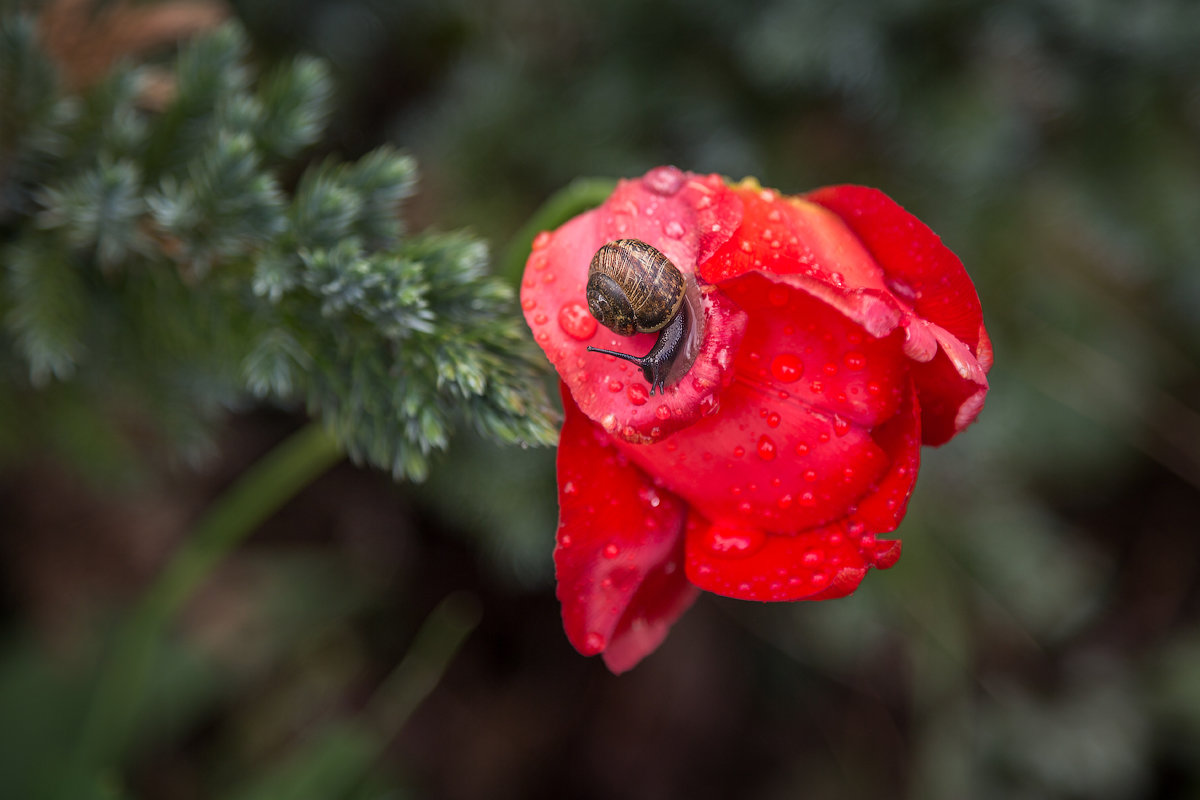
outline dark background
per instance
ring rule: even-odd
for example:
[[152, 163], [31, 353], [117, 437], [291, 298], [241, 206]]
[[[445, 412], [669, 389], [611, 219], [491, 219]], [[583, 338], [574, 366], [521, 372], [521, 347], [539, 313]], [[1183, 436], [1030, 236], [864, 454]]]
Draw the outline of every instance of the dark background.
[[[558, 618], [551, 553], [556, 511], [552, 451], [497, 447], [461, 434], [423, 485], [396, 485], [385, 475], [343, 464], [315, 481], [221, 566], [184, 613], [158, 676], [169, 689], [147, 713], [127, 778], [131, 797], [224, 798], [322, 734], [370, 714], [372, 693], [409, 649], [420, 623], [450, 591], [477, 597], [481, 621], [397, 737], [342, 796], [381, 798], [1171, 798], [1200, 796], [1200, 311], [1200, 6], [1185, 1], [1027, 0], [1012, 3], [858, 0], [807, 2], [339, 2], [244, 0], [234, 5], [264, 62], [306, 51], [329, 59], [339, 86], [334, 124], [319, 152], [351, 158], [391, 141], [417, 156], [423, 181], [409, 212], [414, 227], [471, 228], [499, 253], [543, 200], [578, 176], [635, 176], [658, 164], [760, 180], [787, 193], [845, 181], [877, 185], [930, 225], [964, 261], [978, 288], [997, 356], [987, 405], [977, 424], [941, 450], [927, 450], [895, 569], [870, 574], [854, 597], [823, 603], [766, 606], [703, 596], [651, 658], [619, 679], [569, 648]], [[64, 417], [52, 442], [0, 470], [0, 594], [5, 647], [0, 652], [0, 708], [36, 708], [42, 732], [0, 722], [0, 775], [52, 750], [55, 726], [83, 701], [70, 678], [98, 621], [134, 600], [209, 501], [302, 421], [295, 413], [250, 407], [225, 416], [206, 459], [181, 461], [149, 441], [120, 446]]]

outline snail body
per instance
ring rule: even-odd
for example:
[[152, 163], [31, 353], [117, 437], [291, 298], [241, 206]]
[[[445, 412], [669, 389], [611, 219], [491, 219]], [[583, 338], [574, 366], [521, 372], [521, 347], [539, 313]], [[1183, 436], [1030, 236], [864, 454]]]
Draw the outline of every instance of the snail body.
[[607, 243], [597, 251], [590, 264], [586, 293], [589, 310], [598, 322], [619, 335], [630, 336], [640, 333], [659, 332], [659, 337], [648, 353], [643, 357], [592, 347], [586, 349], [630, 361], [641, 368], [645, 379], [651, 384], [650, 395], [657, 388], [664, 393], [669, 372], [689, 336], [692, 322], [685, 299], [687, 280], [680, 271], [664, 254], [645, 242], [635, 239], [622, 239]]

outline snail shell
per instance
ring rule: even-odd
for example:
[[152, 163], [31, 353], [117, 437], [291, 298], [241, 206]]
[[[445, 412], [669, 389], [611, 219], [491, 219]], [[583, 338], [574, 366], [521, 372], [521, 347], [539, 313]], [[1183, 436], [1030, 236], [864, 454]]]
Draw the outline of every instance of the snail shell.
[[[678, 268], [661, 252], [641, 240], [623, 238], [601, 246], [591, 261], [586, 293], [590, 312], [599, 322], [620, 335], [631, 336], [637, 333], [659, 332], [659, 337], [649, 352], [643, 357], [591, 347], [586, 349], [632, 362], [639, 367], [650, 386], [651, 396], [658, 389], [664, 392], [674, 364], [690, 340], [694, 327], [685, 299], [687, 281]], [[688, 361], [683, 367], [683, 372], [691, 365]]]
[[621, 239], [606, 244], [597, 251], [590, 264], [586, 293], [589, 309], [597, 321], [619, 334], [625, 336], [662, 330], [675, 317], [683, 303], [686, 281], [677, 267], [657, 249], [638, 239]]

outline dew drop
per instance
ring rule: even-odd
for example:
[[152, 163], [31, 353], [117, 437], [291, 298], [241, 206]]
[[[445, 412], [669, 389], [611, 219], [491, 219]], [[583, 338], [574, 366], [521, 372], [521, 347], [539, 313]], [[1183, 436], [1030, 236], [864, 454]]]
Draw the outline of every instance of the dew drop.
[[757, 447], [757, 452], [760, 458], [766, 461], [774, 460], [776, 453], [776, 445], [770, 438], [764, 435], [759, 440]]
[[521, 306], [523, 310], [531, 310], [537, 306], [537, 302], [533, 297], [528, 297], [521, 300]]
[[678, 220], [671, 220], [664, 224], [664, 234], [669, 238], [677, 240], [682, 238], [685, 232], [683, 225]]
[[833, 376], [837, 374], [838, 368], [836, 364], [832, 362], [827, 362], [823, 367], [824, 373], [828, 376]]
[[542, 282], [548, 284], [553, 282], [557, 279], [555, 273], [551, 272], [546, 272], [542, 277]]
[[648, 391], [644, 385], [640, 383], [630, 384], [627, 390], [627, 395], [629, 400], [633, 405], [638, 406], [644, 405], [648, 399]]
[[577, 340], [587, 340], [595, 334], [597, 327], [597, 323], [590, 313], [587, 307], [578, 301], [573, 301], [565, 304], [561, 307], [558, 316], [558, 323], [561, 329], [568, 335]]
[[619, 547], [614, 543], [610, 543], [604, 548], [603, 553], [604, 557], [610, 559], [616, 558], [620, 551]]
[[794, 499], [791, 494], [784, 494], [778, 499], [777, 504], [781, 510], [786, 510], [792, 506]]
[[545, 324], [548, 318], [544, 313], [540, 313], [535, 314], [533, 318], [533, 322], [538, 325]]
[[643, 177], [643, 185], [652, 192], [662, 196], [672, 196], [682, 188], [686, 177], [678, 168], [671, 166], [663, 166], [652, 169]]
[[713, 525], [702, 535], [702, 544], [707, 550], [715, 555], [727, 558], [738, 558], [750, 556], [762, 548], [766, 541], [766, 535], [763, 531], [752, 528], [741, 528]]
[[666, 405], [659, 405], [655, 410], [655, 416], [660, 420], [666, 420], [670, 418], [671, 414], [671, 409]]
[[572, 537], [568, 534], [563, 534], [559, 539], [559, 546], [562, 548], [568, 548], [572, 545], [573, 541]]
[[547, 231], [542, 231], [535, 236], [532, 242], [532, 250], [539, 250], [544, 249], [551, 239], [551, 234]]
[[807, 567], [814, 567], [823, 562], [825, 559], [824, 553], [817, 549], [810, 549], [804, 553], [801, 559], [802, 564]]
[[777, 428], [781, 423], [781, 416], [777, 413], [771, 412], [767, 417], [767, 425], [772, 428]]
[[595, 632], [589, 632], [585, 639], [585, 649], [589, 655], [595, 654], [603, 651], [606, 645], [606, 639], [602, 634]]
[[740, 445], [735, 447], [733, 451], [733, 455], [735, 458], [739, 458], [743, 457], [745, 453], [745, 449]]
[[849, 431], [851, 426], [849, 421], [835, 414], [834, 421], [834, 428], [835, 434], [839, 437], [845, 436]]
[[794, 451], [797, 456], [804, 456], [808, 454], [809, 450], [809, 446], [806, 443], [802, 442], [796, 445]]
[[865, 366], [865, 355], [858, 351], [851, 351], [846, 353], [843, 359], [845, 365], [847, 369], [855, 371], [862, 370]]
[[781, 353], [772, 360], [770, 370], [775, 379], [785, 383], [797, 381], [803, 375], [803, 363], [797, 354], [790, 353]]
[[623, 387], [623, 382], [616, 380], [610, 380], [607, 385], [608, 390], [613, 393], [620, 392]]
[[574, 495], [577, 491], [577, 487], [573, 481], [566, 481], [563, 485], [562, 490], [564, 495]]

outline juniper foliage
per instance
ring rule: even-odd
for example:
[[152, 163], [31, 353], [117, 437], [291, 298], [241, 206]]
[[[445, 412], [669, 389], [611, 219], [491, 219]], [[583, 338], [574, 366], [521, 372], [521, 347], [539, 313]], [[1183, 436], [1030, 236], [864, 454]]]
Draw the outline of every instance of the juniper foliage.
[[0, 15], [0, 302], [6, 342], [0, 357], [12, 395], [38, 396], [70, 383], [106, 404], [150, 413], [162, 429], [202, 431], [209, 411], [255, 398], [287, 404], [302, 401], [332, 429], [351, 456], [414, 480], [426, 476], [431, 452], [445, 447], [455, 425], [464, 421], [501, 443], [547, 444], [555, 435], [541, 371], [507, 285], [489, 274], [487, 248], [466, 232], [408, 234], [398, 211], [416, 185], [413, 159], [387, 146], [349, 164], [330, 160], [307, 167], [288, 192], [284, 179], [291, 160], [320, 139], [330, 112], [332, 84], [325, 64], [310, 58], [296, 58], [258, 78], [249, 66], [246, 37], [232, 24], [185, 47], [173, 65], [174, 95], [162, 110], [151, 111], [143, 100], [148, 72], [139, 66], [119, 69], [79, 97], [63, 93], [30, 19], [11, 12]]

